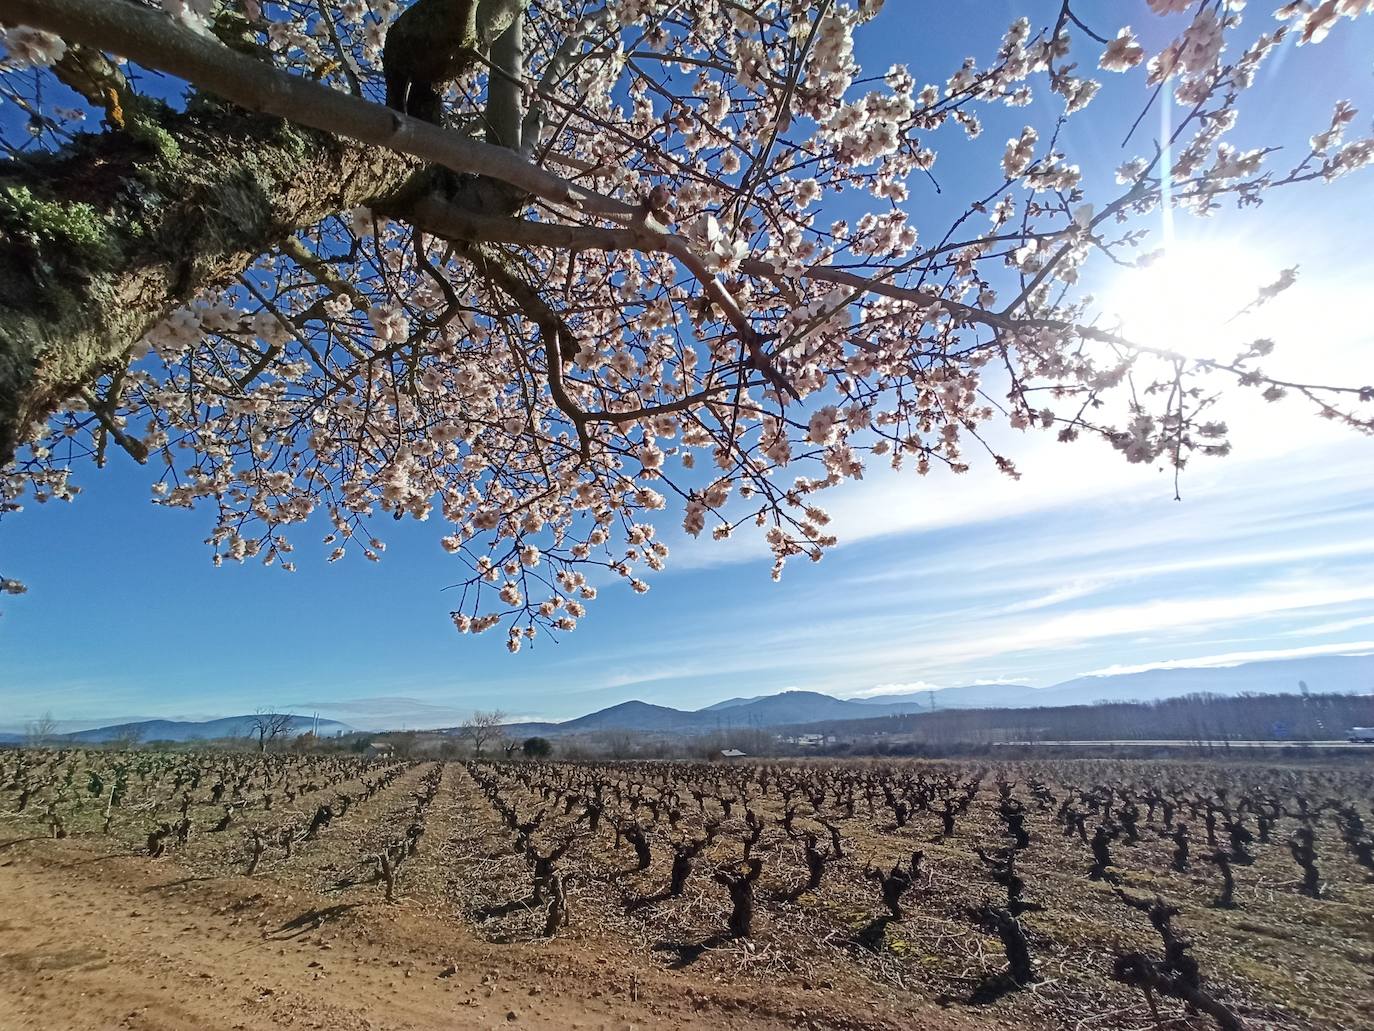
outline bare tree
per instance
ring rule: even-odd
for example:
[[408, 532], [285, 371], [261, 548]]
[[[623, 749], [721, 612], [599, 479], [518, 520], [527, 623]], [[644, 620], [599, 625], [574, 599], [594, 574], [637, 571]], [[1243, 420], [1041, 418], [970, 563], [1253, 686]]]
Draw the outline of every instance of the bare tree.
[[293, 715], [268, 712], [264, 710], [258, 710], [249, 720], [248, 738], [256, 738], [258, 752], [263, 753], [272, 741], [286, 733], [290, 727]]
[[122, 728], [118, 734], [109, 740], [108, 747], [116, 751], [127, 751], [135, 749], [140, 743], [144, 735], [144, 728], [136, 724], [131, 724]]
[[502, 726], [508, 715], [500, 710], [483, 711], [475, 710], [470, 718], [459, 727], [459, 734], [471, 744], [475, 758], [480, 758], [485, 747], [494, 743], [504, 736]]
[[593, 736], [593, 742], [599, 753], [607, 758], [618, 760], [632, 758], [637, 752], [643, 736], [627, 729], [618, 728], [602, 731]]
[[29, 723], [26, 728], [26, 745], [31, 748], [39, 748], [47, 746], [56, 735], [57, 725], [50, 711]]

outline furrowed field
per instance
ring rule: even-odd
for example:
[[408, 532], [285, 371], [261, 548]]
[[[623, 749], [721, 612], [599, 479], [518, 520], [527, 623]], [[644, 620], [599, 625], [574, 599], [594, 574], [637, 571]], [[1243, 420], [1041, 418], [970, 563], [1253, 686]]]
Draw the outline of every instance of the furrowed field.
[[1374, 774], [1366, 763], [1294, 766], [1116, 761], [764, 763], [405, 762], [318, 756], [6, 751], [0, 763], [0, 1026], [178, 1027], [193, 1022], [248, 1027], [558, 1026], [1188, 1028], [1374, 1028]]

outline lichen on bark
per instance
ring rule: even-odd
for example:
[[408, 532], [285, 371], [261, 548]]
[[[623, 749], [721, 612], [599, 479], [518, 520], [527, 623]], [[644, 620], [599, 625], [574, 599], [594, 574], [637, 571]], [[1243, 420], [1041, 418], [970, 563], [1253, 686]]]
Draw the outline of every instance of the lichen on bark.
[[83, 386], [126, 362], [131, 345], [172, 308], [245, 269], [254, 259], [295, 232], [361, 203], [385, 203], [417, 173], [420, 164], [402, 156], [203, 100], [178, 113], [152, 103], [130, 113], [123, 129], [79, 136], [61, 152], [0, 161], [0, 464], [9, 463], [27, 432]]

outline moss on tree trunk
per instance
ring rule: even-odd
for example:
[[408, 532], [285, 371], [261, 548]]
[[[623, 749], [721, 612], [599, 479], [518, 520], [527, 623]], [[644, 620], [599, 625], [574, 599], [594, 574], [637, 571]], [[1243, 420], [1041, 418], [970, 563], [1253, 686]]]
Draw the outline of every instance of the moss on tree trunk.
[[44, 419], [81, 386], [126, 361], [129, 347], [172, 308], [205, 288], [230, 279], [291, 233], [358, 204], [385, 202], [416, 174], [419, 164], [400, 155], [216, 105], [197, 103], [181, 114], [148, 103], [128, 116], [124, 129], [80, 137], [60, 153], [0, 162], [0, 464], [9, 463], [31, 424]]

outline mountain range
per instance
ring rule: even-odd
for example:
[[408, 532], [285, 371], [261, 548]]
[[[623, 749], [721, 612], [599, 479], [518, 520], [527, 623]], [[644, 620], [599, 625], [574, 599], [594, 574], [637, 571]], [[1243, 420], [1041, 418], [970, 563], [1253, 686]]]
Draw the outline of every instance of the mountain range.
[[[1194, 693], [1223, 695], [1296, 693], [1305, 690], [1315, 693], [1374, 694], [1374, 654], [1314, 656], [1203, 667], [1159, 668], [1079, 677], [1043, 688], [1011, 683], [986, 684], [845, 700], [814, 691], [792, 690], [770, 695], [732, 697], [696, 710], [683, 710], [632, 699], [565, 722], [518, 722], [505, 727], [508, 736], [561, 736], [619, 731], [685, 736], [740, 729], [789, 728], [830, 721], [867, 719], [951, 709], [1059, 707], [1099, 702], [1152, 701]], [[186, 741], [250, 736], [253, 716], [243, 715], [201, 722], [154, 720], [125, 723], [55, 736], [74, 743], [96, 743], [136, 736], [139, 741]], [[319, 719], [319, 733], [329, 738], [355, 729], [337, 720]], [[312, 729], [314, 717], [291, 716], [290, 735]], [[0, 734], [0, 742], [23, 741], [23, 734]]]
[[771, 695], [729, 698], [697, 710], [681, 710], [636, 700], [624, 702], [572, 720], [555, 723], [520, 723], [507, 726], [508, 734], [558, 736], [614, 730], [680, 735], [744, 728], [792, 727], [833, 720], [865, 719], [949, 709], [1058, 707], [1099, 702], [1155, 701], [1197, 692], [1223, 695], [1297, 693], [1304, 689], [1317, 693], [1374, 693], [1374, 655], [1331, 655], [1251, 662], [1227, 666], [1163, 668], [1079, 677], [1044, 688], [1012, 683], [987, 684], [846, 700], [813, 691], [788, 691]]
[[[1374, 655], [1322, 655], [1219, 666], [1159, 668], [1078, 677], [1043, 689], [1019, 684], [990, 684], [934, 691], [935, 708], [1044, 707], [1073, 705], [1104, 701], [1153, 701], [1198, 692], [1223, 695], [1297, 693], [1306, 690], [1315, 693], [1374, 693]], [[928, 708], [931, 695], [928, 691], [911, 694], [890, 694], [863, 700], [880, 703], [925, 702]]]
[[[96, 744], [125, 738], [141, 742], [162, 741], [180, 742], [255, 736], [253, 730], [254, 715], [240, 715], [205, 721], [177, 721], [157, 719], [123, 723], [69, 733], [53, 735], [53, 740], [61, 743]], [[292, 737], [315, 729], [322, 738], [354, 731], [349, 725], [330, 719], [291, 715], [283, 733]], [[0, 734], [0, 743], [15, 743], [25, 740], [25, 734]]]
[[688, 711], [632, 700], [571, 720], [555, 723], [523, 723], [507, 725], [507, 733], [515, 734], [563, 735], [615, 730], [628, 730], [682, 735], [708, 733], [717, 730], [769, 727], [829, 720], [869, 718], [886, 715], [905, 715], [927, 710], [929, 703], [903, 699], [885, 705], [838, 699], [818, 692], [794, 690], [750, 699], [734, 699], [698, 710]]

